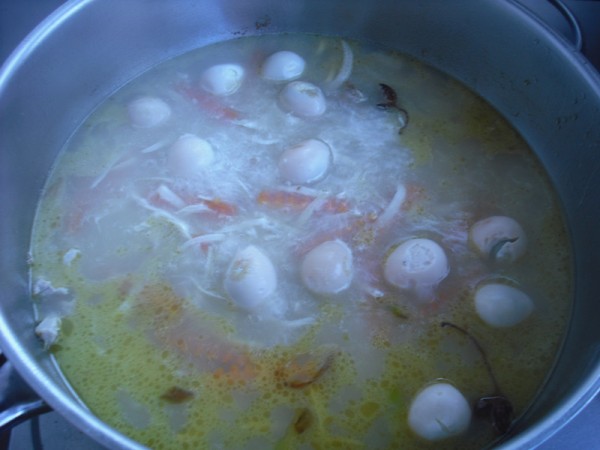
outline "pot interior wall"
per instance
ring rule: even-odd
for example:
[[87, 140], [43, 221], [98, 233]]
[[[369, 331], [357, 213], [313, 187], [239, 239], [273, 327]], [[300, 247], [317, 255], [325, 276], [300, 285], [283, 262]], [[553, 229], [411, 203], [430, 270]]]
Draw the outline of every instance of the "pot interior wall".
[[375, 42], [415, 56], [459, 79], [487, 99], [521, 132], [538, 154], [558, 192], [564, 208], [574, 248], [576, 299], [570, 331], [557, 365], [545, 389], [508, 444], [518, 447], [541, 441], [598, 391], [600, 328], [588, 319], [600, 316], [600, 304], [593, 295], [600, 290], [600, 280], [592, 274], [593, 268], [600, 267], [600, 212], [598, 207], [600, 196], [600, 79], [575, 52], [512, 2], [481, 1], [456, 3], [440, 0], [420, 1], [302, 0], [211, 1], [173, 0], [166, 2], [135, 0], [91, 0], [67, 4], [32, 34], [5, 65], [0, 75], [0, 192], [1, 285], [0, 324], [2, 347], [23, 375], [52, 406], [93, 437], [112, 448], [135, 448], [135, 444], [107, 428], [75, 401], [32, 332], [34, 324], [28, 292], [26, 259], [36, 202], [54, 158], [77, 125], [111, 92], [152, 65], [202, 45], [247, 34], [290, 32], [306, 32], [345, 36]]

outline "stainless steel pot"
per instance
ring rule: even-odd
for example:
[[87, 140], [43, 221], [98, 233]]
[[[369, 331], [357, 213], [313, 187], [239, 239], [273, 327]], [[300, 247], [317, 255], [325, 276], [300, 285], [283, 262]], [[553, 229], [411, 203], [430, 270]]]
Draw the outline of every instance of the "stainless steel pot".
[[511, 0], [426, 0], [381, 0], [366, 2], [359, 0], [169, 0], [82, 0], [67, 3], [34, 31], [3, 66], [0, 75], [0, 345], [28, 384], [53, 408], [106, 447], [132, 449], [143, 447], [105, 425], [76, 400], [33, 333], [34, 324], [28, 286], [27, 256], [36, 201], [55, 156], [79, 123], [112, 91], [155, 64], [199, 46], [248, 34], [298, 31], [343, 36], [376, 42], [412, 55], [456, 77], [493, 104], [528, 140], [547, 170], [562, 202], [574, 251], [575, 300], [569, 331], [554, 369], [537, 400], [501, 446], [508, 448], [532, 448], [546, 439], [579, 411], [600, 390], [600, 327], [594, 322], [600, 315], [600, 279], [595, 272], [600, 265], [600, 78], [578, 51]]

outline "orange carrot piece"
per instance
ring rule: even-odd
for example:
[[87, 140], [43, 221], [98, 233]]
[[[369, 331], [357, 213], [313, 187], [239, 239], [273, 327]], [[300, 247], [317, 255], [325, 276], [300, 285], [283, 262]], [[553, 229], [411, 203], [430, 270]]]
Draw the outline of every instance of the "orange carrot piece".
[[[140, 318], [142, 323], [151, 318], [150, 326], [152, 333], [152, 339], [159, 343], [165, 349], [176, 353], [192, 362], [199, 370], [211, 373], [213, 377], [227, 383], [248, 383], [257, 377], [259, 368], [254, 362], [249, 352], [242, 347], [231, 342], [224, 337], [205, 330], [203, 334], [199, 334], [186, 317], [185, 301], [175, 293], [169, 285], [152, 285], [144, 288], [139, 295], [139, 301], [136, 305], [136, 316]], [[179, 397], [180, 392], [176, 392], [172, 397]]]
[[[262, 205], [277, 209], [289, 209], [301, 211], [310, 205], [317, 197], [297, 192], [279, 191], [261, 191], [257, 198], [257, 202]], [[350, 207], [345, 200], [333, 197], [326, 199], [318, 210], [321, 212], [334, 213], [332, 214], [348, 212]]]
[[202, 200], [201, 203], [205, 205], [210, 209], [220, 215], [229, 216], [233, 216], [237, 214], [237, 209], [235, 205], [226, 202], [220, 199], [216, 198], [214, 199], [210, 199]]
[[237, 214], [237, 207], [219, 198], [199, 198], [185, 193], [177, 192], [163, 186], [162, 192], [160, 187], [148, 194], [148, 199], [150, 203], [160, 208], [171, 211], [175, 211], [187, 206], [200, 205], [204, 205], [211, 211], [219, 215], [228, 216], [233, 216]]
[[198, 107], [212, 115], [217, 119], [232, 120], [240, 119], [240, 113], [236, 110], [221, 103], [217, 97], [204, 91], [185, 84], [180, 84], [175, 86], [176, 91], [193, 102], [198, 105]]

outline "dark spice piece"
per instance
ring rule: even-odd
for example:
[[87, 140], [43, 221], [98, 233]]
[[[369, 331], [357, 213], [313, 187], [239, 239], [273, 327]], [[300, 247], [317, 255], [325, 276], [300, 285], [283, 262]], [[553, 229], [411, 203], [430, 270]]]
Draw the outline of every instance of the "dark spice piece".
[[193, 392], [184, 389], [176, 386], [173, 386], [163, 394], [162, 394], [160, 398], [170, 403], [179, 404], [192, 399], [194, 395]]
[[508, 238], [502, 239], [499, 241], [494, 245], [493, 246], [490, 251], [490, 256], [491, 260], [495, 261], [497, 259], [498, 255], [504, 246], [509, 243], [514, 243], [519, 240], [516, 236], [515, 238]]
[[479, 417], [487, 417], [490, 421], [495, 431], [501, 435], [506, 433], [509, 429], [513, 419], [513, 407], [511, 403], [501, 392], [499, 385], [483, 348], [475, 337], [465, 329], [450, 322], [442, 322], [441, 327], [450, 327], [458, 331], [467, 337], [477, 349], [481, 356], [489, 376], [494, 386], [494, 394], [482, 397], [478, 399], [474, 406], [474, 414]]
[[301, 434], [307, 430], [311, 425], [313, 421], [313, 416], [309, 409], [305, 408], [300, 411], [298, 416], [294, 422], [293, 426], [296, 433]]
[[403, 130], [408, 124], [409, 120], [409, 116], [407, 111], [398, 105], [398, 98], [397, 94], [393, 88], [386, 84], [380, 83], [379, 85], [381, 89], [386, 100], [386, 102], [380, 103], [376, 105], [378, 109], [389, 111], [387, 110], [393, 109], [397, 110], [399, 115], [399, 119], [400, 125], [399, 134], [402, 134]]
[[490, 418], [492, 425], [497, 433], [501, 435], [507, 432], [512, 422], [513, 414], [513, 408], [511, 403], [503, 396], [491, 396], [489, 397], [483, 397], [478, 400], [475, 405], [474, 410], [475, 415], [485, 418]]
[[287, 386], [293, 388], [302, 388], [311, 384], [318, 380], [331, 366], [334, 358], [334, 354], [330, 354], [317, 366], [310, 366], [291, 375], [288, 379], [286, 383]]
[[396, 107], [397, 99], [397, 94], [393, 88], [386, 84], [380, 83], [379, 85], [388, 103], [383, 103], [376, 105], [385, 109], [389, 107]]
[[323, 346], [322, 348], [318, 348], [306, 353], [299, 354], [275, 370], [274, 376], [282, 381], [283, 386], [295, 389], [303, 388], [312, 384], [318, 380], [321, 376], [330, 369], [338, 352], [332, 346]]

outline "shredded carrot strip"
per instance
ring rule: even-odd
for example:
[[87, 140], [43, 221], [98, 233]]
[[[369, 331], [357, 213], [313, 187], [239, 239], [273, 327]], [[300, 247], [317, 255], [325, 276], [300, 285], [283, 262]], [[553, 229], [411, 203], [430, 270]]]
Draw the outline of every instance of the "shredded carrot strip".
[[[300, 193], [281, 191], [261, 191], [257, 198], [257, 202], [262, 205], [277, 209], [290, 209], [299, 211], [304, 209], [314, 201], [316, 197]], [[334, 214], [348, 212], [350, 207], [345, 200], [336, 198], [328, 198], [319, 209], [320, 212], [325, 212]]]
[[214, 96], [199, 89], [197, 89], [185, 84], [180, 84], [175, 87], [176, 91], [193, 102], [198, 105], [199, 108], [211, 114], [218, 119], [235, 120], [240, 118], [240, 113], [236, 110], [223, 104]]
[[215, 212], [221, 215], [229, 216], [233, 216], [237, 214], [237, 209], [235, 205], [228, 203], [217, 198], [218, 199], [206, 200], [202, 200], [201, 203], [205, 205], [210, 209]]

